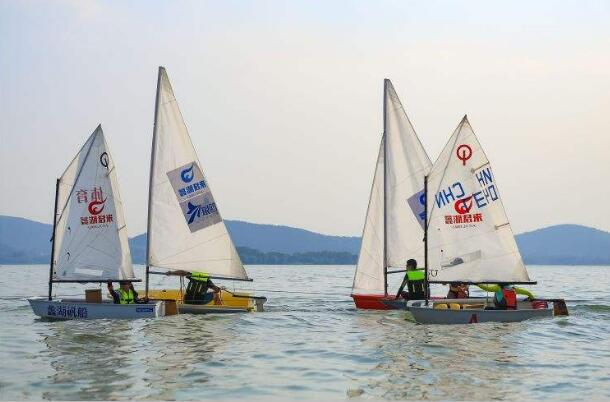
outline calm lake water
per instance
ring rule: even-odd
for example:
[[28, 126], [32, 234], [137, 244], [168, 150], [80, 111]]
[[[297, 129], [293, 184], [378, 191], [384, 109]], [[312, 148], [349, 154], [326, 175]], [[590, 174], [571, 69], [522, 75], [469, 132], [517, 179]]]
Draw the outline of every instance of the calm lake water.
[[[540, 284], [532, 288], [538, 297], [566, 297], [572, 316], [510, 324], [488, 324], [453, 326], [422, 326], [406, 320], [404, 311], [376, 312], [356, 311], [349, 296], [354, 266], [248, 266], [254, 285], [237, 283], [240, 289], [254, 288], [269, 299], [264, 313], [206, 316], [181, 315], [158, 319], [130, 321], [84, 321], [46, 322], [35, 318], [24, 296], [46, 294], [48, 266], [0, 266], [0, 399], [217, 399], [318, 399], [329, 400], [362, 399], [571, 399], [610, 398], [610, 267], [529, 267], [530, 274]], [[84, 294], [82, 285], [60, 285], [58, 295]]]

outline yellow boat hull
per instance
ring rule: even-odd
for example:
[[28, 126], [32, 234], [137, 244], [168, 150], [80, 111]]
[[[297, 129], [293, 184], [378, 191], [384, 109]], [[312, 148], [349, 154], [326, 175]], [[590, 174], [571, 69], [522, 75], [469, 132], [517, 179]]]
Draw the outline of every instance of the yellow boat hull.
[[[253, 298], [249, 293], [232, 293], [222, 290], [219, 298], [216, 298], [205, 304], [185, 304], [183, 298], [183, 293], [176, 289], [150, 289], [148, 294], [150, 299], [169, 300], [176, 301], [179, 313], [203, 314], [210, 313], [231, 313], [257, 311], [262, 311], [263, 301], [261, 303], [260, 298]], [[144, 294], [144, 291], [138, 291], [139, 294]]]

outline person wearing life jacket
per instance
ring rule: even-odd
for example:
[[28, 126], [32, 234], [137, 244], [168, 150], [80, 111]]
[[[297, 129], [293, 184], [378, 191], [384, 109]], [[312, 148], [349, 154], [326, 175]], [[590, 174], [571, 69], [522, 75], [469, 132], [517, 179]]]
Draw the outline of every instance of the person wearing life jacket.
[[529, 301], [534, 299], [534, 295], [530, 292], [524, 289], [515, 287], [510, 284], [504, 284], [500, 285], [496, 284], [488, 285], [490, 284], [477, 284], [478, 287], [485, 291], [494, 293], [494, 308], [500, 310], [517, 310], [517, 294], [526, 295]]
[[[406, 264], [406, 269], [405, 276], [400, 286], [396, 295], [397, 300], [400, 296], [406, 300], [421, 300], [425, 299], [426, 292], [425, 289], [425, 271], [422, 269], [417, 269], [417, 263], [415, 259], [409, 259]], [[403, 291], [406, 285], [408, 291]]]
[[111, 295], [113, 299], [115, 304], [128, 304], [141, 303], [142, 301], [138, 298], [138, 294], [135, 290], [131, 281], [120, 281], [120, 286], [118, 290], [114, 290], [112, 282], [107, 282], [108, 290]]
[[469, 297], [469, 285], [462, 283], [449, 283], [449, 290], [447, 294], [446, 298], [451, 299], [464, 299]]
[[207, 294], [209, 289], [213, 290], [215, 304], [221, 304], [220, 300], [221, 288], [215, 285], [210, 278], [208, 273], [202, 272], [191, 272], [185, 276], [190, 280], [186, 290], [184, 298], [185, 302], [197, 302], [206, 301], [208, 298]]

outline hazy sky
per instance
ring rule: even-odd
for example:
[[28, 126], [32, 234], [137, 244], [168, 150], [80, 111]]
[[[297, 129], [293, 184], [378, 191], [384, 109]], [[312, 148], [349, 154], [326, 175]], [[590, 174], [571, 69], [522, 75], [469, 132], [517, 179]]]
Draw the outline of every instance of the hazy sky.
[[465, 112], [492, 163], [513, 229], [518, 232], [558, 223], [580, 223], [610, 231], [610, 1], [505, 1], [434, 2], [262, 1], [160, 1], [0, 1], [0, 213], [51, 222], [55, 180], [97, 124], [102, 123], [118, 172], [130, 235], [145, 230], [149, 160], [157, 66], [166, 66], [189, 130], [224, 218], [262, 223], [284, 224], [332, 234], [361, 235], [382, 125], [382, 78], [391, 78], [423, 143], [434, 161]]

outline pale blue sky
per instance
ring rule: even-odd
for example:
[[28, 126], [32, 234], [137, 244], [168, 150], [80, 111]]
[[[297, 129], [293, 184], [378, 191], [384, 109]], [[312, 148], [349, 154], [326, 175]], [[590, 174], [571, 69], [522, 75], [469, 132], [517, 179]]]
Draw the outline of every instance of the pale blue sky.
[[0, 162], [2, 186], [0, 213], [51, 222], [54, 181], [98, 123], [102, 124], [118, 169], [129, 232], [136, 235], [145, 229], [149, 158], [157, 67], [166, 66], [193, 140], [224, 217], [263, 223], [285, 224], [333, 234], [360, 235], [381, 131], [383, 77], [391, 78], [430, 156], [434, 160], [463, 114], [467, 114], [492, 163], [513, 228], [518, 232], [558, 223], [577, 223], [610, 230], [610, 2], [584, 1], [354, 2], [138, 1], [0, 1], [0, 6]]

